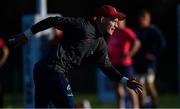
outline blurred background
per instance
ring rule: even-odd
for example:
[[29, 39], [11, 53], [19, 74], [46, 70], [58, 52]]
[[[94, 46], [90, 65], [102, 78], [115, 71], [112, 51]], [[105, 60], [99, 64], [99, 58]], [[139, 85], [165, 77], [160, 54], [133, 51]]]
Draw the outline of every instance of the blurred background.
[[[178, 54], [178, 45], [180, 42], [178, 42], [178, 30], [180, 31], [180, 28], [178, 29], [178, 13], [177, 8], [180, 4], [180, 0], [47, 0], [48, 13], [58, 13], [63, 16], [72, 17], [88, 17], [93, 15], [95, 11], [100, 5], [105, 4], [110, 4], [116, 7], [120, 11], [124, 12], [127, 16], [127, 23], [130, 27], [135, 21], [135, 16], [138, 10], [142, 8], [145, 8], [151, 11], [153, 17], [152, 22], [156, 24], [160, 27], [164, 34], [167, 42], [167, 46], [159, 58], [159, 62], [157, 72], [156, 84], [159, 95], [159, 104], [161, 108], [168, 107], [180, 107], [179, 104], [180, 100], [179, 97], [180, 77], [178, 73], [179, 64], [178, 63], [178, 57], [180, 54]], [[24, 101], [23, 97], [24, 89], [23, 82], [24, 84], [23, 76], [23, 58], [22, 46], [15, 49], [9, 46], [10, 52], [9, 58], [6, 63], [3, 67], [2, 76], [3, 80], [4, 100], [5, 107], [24, 107]], [[75, 69], [70, 75], [70, 79], [76, 102], [82, 101], [85, 99], [89, 100], [93, 108], [94, 107], [116, 107], [115, 100], [103, 101], [99, 100], [98, 96], [97, 75], [97, 70], [95, 65], [89, 65], [85, 63], [79, 69]], [[28, 15], [33, 15], [37, 14], [37, 0], [6, 0], [0, 2], [0, 11], [1, 15], [0, 20], [0, 35], [6, 42], [8, 37], [15, 34], [22, 32], [23, 24], [22, 20], [23, 16]]]

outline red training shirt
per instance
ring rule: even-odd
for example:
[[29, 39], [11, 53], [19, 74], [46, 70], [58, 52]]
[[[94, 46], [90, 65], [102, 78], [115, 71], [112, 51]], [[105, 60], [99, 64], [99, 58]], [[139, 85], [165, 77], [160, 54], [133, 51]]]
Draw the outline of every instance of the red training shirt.
[[133, 33], [133, 30], [127, 27], [123, 28], [125, 29], [117, 29], [113, 32], [112, 36], [109, 37], [108, 42], [108, 49], [109, 57], [111, 61], [112, 64], [117, 65], [121, 65], [125, 66], [130, 65], [132, 64], [132, 60], [131, 56], [128, 55], [130, 51], [132, 43], [136, 38], [136, 35], [134, 31]]

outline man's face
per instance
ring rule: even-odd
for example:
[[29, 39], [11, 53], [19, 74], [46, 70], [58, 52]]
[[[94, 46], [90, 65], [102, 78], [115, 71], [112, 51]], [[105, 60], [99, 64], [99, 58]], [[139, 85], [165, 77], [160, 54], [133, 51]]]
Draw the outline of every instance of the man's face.
[[102, 22], [104, 26], [104, 30], [108, 35], [112, 35], [114, 31], [118, 26], [117, 27], [118, 19], [118, 18], [104, 17], [102, 21]]
[[146, 13], [144, 16], [140, 17], [139, 22], [140, 22], [140, 26], [143, 27], [148, 27], [149, 26], [151, 21], [151, 17], [150, 14]]

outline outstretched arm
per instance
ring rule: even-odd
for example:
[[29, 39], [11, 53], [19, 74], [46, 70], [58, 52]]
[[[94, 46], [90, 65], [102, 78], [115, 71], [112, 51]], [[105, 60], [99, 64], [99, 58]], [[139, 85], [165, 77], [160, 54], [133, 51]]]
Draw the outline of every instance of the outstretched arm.
[[142, 85], [135, 80], [133, 79], [134, 80], [129, 80], [128, 78], [124, 76], [111, 65], [100, 65], [101, 70], [113, 81], [122, 83], [123, 84], [133, 90], [138, 94], [141, 94], [142, 92]]
[[98, 64], [101, 69], [112, 81], [119, 82], [123, 83], [123, 84], [132, 89], [138, 94], [141, 94], [142, 92], [142, 85], [137, 82], [134, 80], [130, 80], [126, 77], [123, 76], [119, 71], [114, 68], [110, 61], [108, 57], [106, 44], [105, 41], [101, 41], [100, 40], [99, 45], [97, 49], [97, 55], [99, 62], [98, 60]]
[[54, 27], [58, 29], [62, 29], [64, 28], [66, 23], [68, 23], [68, 21], [72, 20], [68, 18], [58, 17], [58, 16], [56, 17], [49, 17], [35, 24], [29, 29], [24, 32], [10, 37], [10, 39], [8, 41], [10, 45], [16, 45], [16, 46], [25, 44], [30, 37], [39, 32], [45, 30], [49, 28]]
[[132, 47], [130, 51], [130, 56], [134, 56], [137, 52], [139, 49], [141, 45], [141, 44], [140, 40], [136, 38], [132, 43]]

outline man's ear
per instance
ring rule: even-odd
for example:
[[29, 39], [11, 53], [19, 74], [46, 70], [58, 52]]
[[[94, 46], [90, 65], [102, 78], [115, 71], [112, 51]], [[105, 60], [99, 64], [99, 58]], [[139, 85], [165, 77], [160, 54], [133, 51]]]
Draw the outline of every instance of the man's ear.
[[101, 16], [100, 21], [102, 24], [104, 21], [105, 17], [103, 16]]

